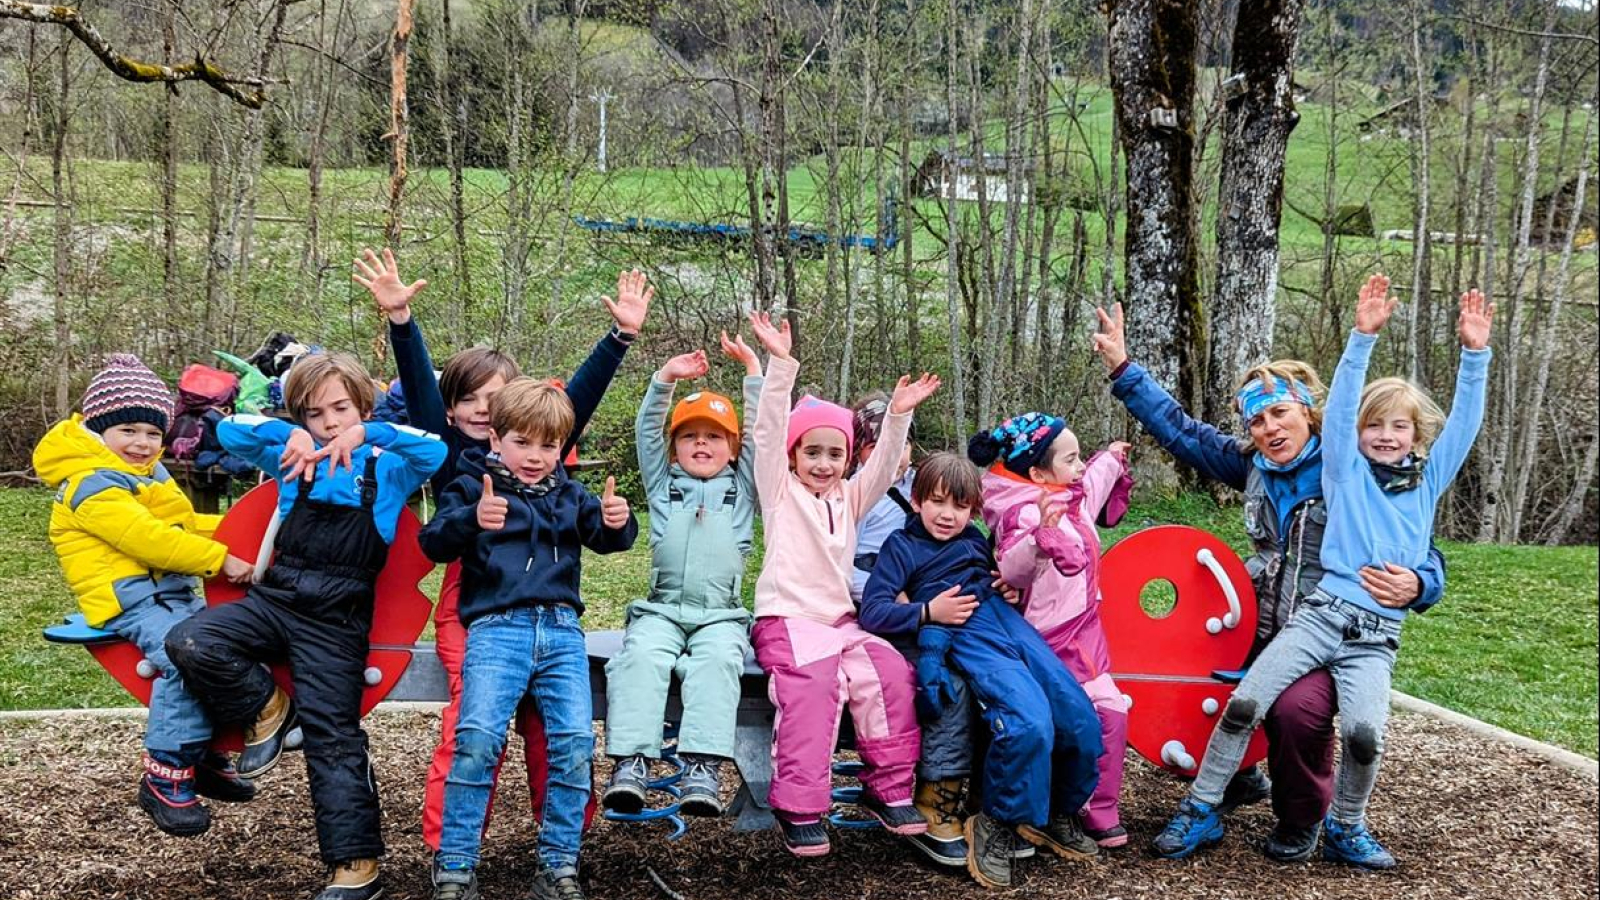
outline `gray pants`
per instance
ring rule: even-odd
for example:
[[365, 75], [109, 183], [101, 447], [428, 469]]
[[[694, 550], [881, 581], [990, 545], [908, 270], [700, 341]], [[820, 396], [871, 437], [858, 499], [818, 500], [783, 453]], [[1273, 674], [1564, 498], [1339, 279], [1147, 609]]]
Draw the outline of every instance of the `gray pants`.
[[1233, 694], [1207, 746], [1205, 756], [1191, 790], [1191, 798], [1214, 806], [1220, 802], [1227, 784], [1240, 765], [1252, 734], [1281, 693], [1304, 675], [1320, 667], [1329, 670], [1337, 691], [1343, 754], [1331, 812], [1334, 819], [1347, 824], [1361, 823], [1376, 779], [1388, 714], [1393, 667], [1399, 646], [1401, 621], [1384, 618], [1319, 590], [1302, 601], [1289, 624], [1265, 647]]

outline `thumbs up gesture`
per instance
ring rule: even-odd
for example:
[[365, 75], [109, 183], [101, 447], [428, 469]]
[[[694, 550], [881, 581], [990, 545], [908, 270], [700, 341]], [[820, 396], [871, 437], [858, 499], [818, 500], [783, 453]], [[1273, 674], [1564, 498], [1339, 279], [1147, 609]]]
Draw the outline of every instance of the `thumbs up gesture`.
[[483, 493], [477, 505], [477, 523], [482, 530], [501, 530], [505, 525], [508, 509], [508, 503], [504, 498], [495, 496], [491, 477], [487, 473], [483, 477]]
[[625, 527], [628, 521], [629, 513], [629, 504], [625, 497], [617, 496], [615, 486], [615, 476], [608, 476], [605, 485], [601, 500], [602, 524], [607, 530], [619, 530]]

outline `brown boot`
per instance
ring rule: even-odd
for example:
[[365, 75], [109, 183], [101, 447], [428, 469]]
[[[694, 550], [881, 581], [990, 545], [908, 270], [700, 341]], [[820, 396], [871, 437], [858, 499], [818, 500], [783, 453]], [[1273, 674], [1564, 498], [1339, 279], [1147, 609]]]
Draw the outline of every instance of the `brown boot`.
[[255, 779], [277, 765], [289, 733], [297, 724], [293, 701], [280, 688], [276, 688], [258, 715], [256, 721], [245, 729], [244, 740], [245, 746], [237, 762], [238, 774], [247, 779]]
[[336, 866], [329, 883], [313, 900], [377, 900], [383, 893], [377, 859], [359, 859], [346, 861]]
[[952, 866], [966, 865], [967, 847], [963, 826], [962, 782], [958, 778], [948, 780], [919, 782], [914, 799], [915, 808], [928, 822], [927, 833], [911, 837], [911, 842], [937, 863]]

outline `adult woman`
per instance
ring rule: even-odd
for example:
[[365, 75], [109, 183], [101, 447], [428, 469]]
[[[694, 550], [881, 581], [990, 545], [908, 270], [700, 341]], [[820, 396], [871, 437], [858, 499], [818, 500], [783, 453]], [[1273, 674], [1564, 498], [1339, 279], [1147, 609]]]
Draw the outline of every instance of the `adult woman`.
[[[1321, 484], [1321, 411], [1317, 405], [1325, 390], [1311, 366], [1289, 359], [1251, 369], [1242, 380], [1237, 404], [1249, 437], [1242, 440], [1193, 418], [1145, 370], [1127, 358], [1121, 304], [1110, 315], [1097, 310], [1102, 330], [1094, 336], [1094, 349], [1110, 372], [1112, 393], [1170, 455], [1207, 477], [1245, 493], [1245, 527], [1256, 552], [1247, 560], [1259, 603], [1257, 634], [1250, 659], [1285, 625], [1299, 602], [1321, 579], [1320, 549], [1326, 517]], [[1263, 849], [1268, 857], [1281, 862], [1303, 861], [1315, 851], [1321, 822], [1332, 795], [1335, 693], [1327, 670], [1317, 670], [1299, 680], [1277, 700], [1265, 720], [1272, 799], [1278, 822]], [[1435, 548], [1422, 568], [1415, 571], [1392, 566], [1362, 570], [1363, 585], [1375, 598], [1407, 603], [1417, 612], [1434, 605], [1443, 593], [1444, 561]], [[1258, 772], [1246, 769], [1230, 786], [1225, 808], [1259, 800], [1267, 788]]]

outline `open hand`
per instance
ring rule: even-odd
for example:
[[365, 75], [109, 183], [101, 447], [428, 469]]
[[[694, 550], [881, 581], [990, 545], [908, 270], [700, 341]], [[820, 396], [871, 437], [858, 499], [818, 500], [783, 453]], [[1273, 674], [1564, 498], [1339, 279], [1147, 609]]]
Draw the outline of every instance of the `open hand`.
[[615, 302], [609, 297], [601, 298], [620, 332], [634, 335], [639, 334], [654, 295], [654, 287], [648, 284], [648, 278], [637, 269], [619, 272]]
[[1377, 335], [1398, 305], [1398, 300], [1388, 295], [1390, 280], [1380, 272], [1370, 277], [1360, 290], [1356, 314], [1356, 331], [1369, 335]]
[[605, 485], [601, 500], [602, 516], [602, 525], [609, 530], [620, 530], [626, 526], [629, 515], [629, 505], [627, 499], [616, 494], [615, 476], [608, 476]]
[[1040, 527], [1051, 528], [1057, 527], [1065, 511], [1064, 504], [1055, 503], [1052, 494], [1047, 490], [1041, 490], [1037, 504], [1040, 515]]
[[495, 495], [491, 476], [486, 473], [483, 477], [483, 492], [476, 506], [476, 520], [480, 529], [491, 531], [502, 529], [506, 522], [509, 505], [506, 499]]
[[890, 412], [898, 414], [909, 413], [936, 392], [942, 383], [938, 375], [925, 372], [915, 381], [911, 381], [909, 376], [901, 376], [898, 380], [890, 404]]
[[961, 594], [961, 585], [953, 585], [929, 600], [929, 620], [939, 624], [960, 626], [969, 618], [978, 606], [977, 598], [971, 594]]
[[1463, 294], [1460, 300], [1460, 310], [1458, 322], [1458, 331], [1462, 347], [1471, 350], [1482, 350], [1488, 346], [1495, 306], [1478, 289], [1472, 289]]
[[773, 358], [788, 359], [792, 345], [791, 329], [788, 320], [780, 317], [780, 325], [774, 326], [769, 313], [751, 312], [748, 317], [755, 336]]
[[1118, 302], [1113, 305], [1112, 315], [1108, 315], [1105, 310], [1096, 307], [1096, 314], [1099, 324], [1099, 329], [1092, 337], [1093, 350], [1101, 359], [1108, 371], [1113, 371], [1127, 360], [1125, 341], [1125, 325], [1122, 304]]
[[314, 458], [317, 451], [313, 440], [307, 431], [297, 427], [292, 432], [279, 459], [280, 472], [285, 481], [292, 481], [299, 477], [309, 482], [313, 477], [315, 469]]
[[728, 358], [745, 366], [747, 376], [759, 376], [763, 373], [759, 360], [754, 350], [746, 344], [736, 331], [731, 339], [725, 330], [720, 334], [720, 343], [722, 351]]
[[658, 373], [659, 380], [668, 384], [681, 380], [697, 378], [705, 376], [709, 370], [709, 364], [704, 350], [696, 350], [672, 358], [665, 363]]
[[1113, 441], [1107, 445], [1106, 451], [1114, 456], [1125, 465], [1128, 462], [1129, 454], [1131, 450], [1131, 444], [1124, 441]]
[[352, 275], [353, 280], [367, 289], [377, 302], [379, 309], [395, 324], [405, 324], [411, 320], [410, 305], [414, 296], [427, 286], [427, 280], [418, 280], [409, 285], [403, 284], [392, 251], [387, 247], [382, 250], [382, 260], [369, 248], [363, 248], [363, 257], [353, 261], [358, 272]]

